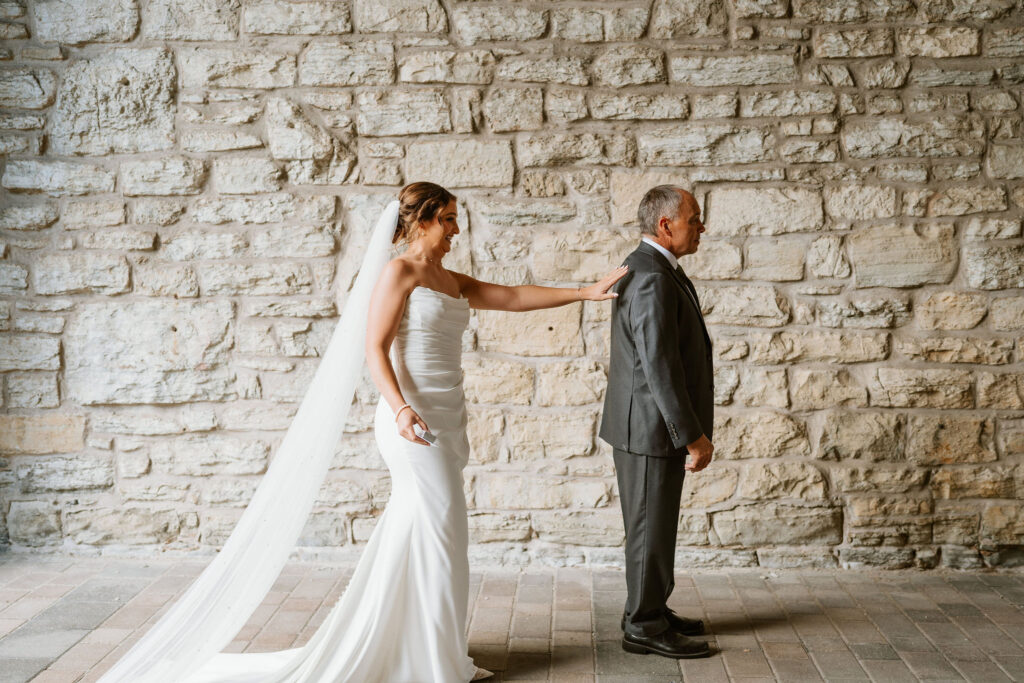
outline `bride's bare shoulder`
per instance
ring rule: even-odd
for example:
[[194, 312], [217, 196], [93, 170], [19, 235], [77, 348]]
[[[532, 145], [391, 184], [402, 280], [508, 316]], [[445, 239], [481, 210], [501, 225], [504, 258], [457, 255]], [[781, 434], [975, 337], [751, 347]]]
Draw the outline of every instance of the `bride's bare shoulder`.
[[416, 266], [407, 259], [400, 257], [396, 257], [388, 262], [382, 271], [378, 282], [389, 290], [398, 292], [411, 290], [418, 278]]

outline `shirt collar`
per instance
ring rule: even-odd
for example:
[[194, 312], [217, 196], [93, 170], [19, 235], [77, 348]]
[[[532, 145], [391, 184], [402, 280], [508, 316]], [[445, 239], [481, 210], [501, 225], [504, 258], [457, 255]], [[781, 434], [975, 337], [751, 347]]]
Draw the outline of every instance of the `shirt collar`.
[[642, 241], [654, 247], [666, 258], [669, 263], [671, 268], [675, 269], [679, 266], [678, 261], [667, 249], [647, 237], [642, 237]]

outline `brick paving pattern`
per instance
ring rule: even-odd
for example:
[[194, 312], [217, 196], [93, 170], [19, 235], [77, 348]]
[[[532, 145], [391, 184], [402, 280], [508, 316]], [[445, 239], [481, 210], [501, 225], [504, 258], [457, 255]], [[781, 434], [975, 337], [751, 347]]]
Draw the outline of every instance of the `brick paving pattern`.
[[[471, 580], [470, 652], [478, 664], [499, 672], [494, 681], [582, 683], [760, 681], [1024, 681], [1024, 574], [726, 570], [679, 574], [670, 606], [686, 616], [701, 616], [711, 626], [710, 640], [717, 651], [711, 658], [679, 661], [625, 653], [620, 646], [619, 620], [624, 596], [624, 575], [618, 570], [531, 568], [521, 572], [509, 569], [478, 570]], [[203, 561], [36, 557], [9, 554], [0, 558], [0, 683], [65, 683], [94, 681], [141, 635], [204, 566]], [[296, 563], [288, 565], [265, 600], [229, 647], [233, 651], [275, 650], [301, 644], [310, 637], [344, 589], [351, 570], [335, 565]]]

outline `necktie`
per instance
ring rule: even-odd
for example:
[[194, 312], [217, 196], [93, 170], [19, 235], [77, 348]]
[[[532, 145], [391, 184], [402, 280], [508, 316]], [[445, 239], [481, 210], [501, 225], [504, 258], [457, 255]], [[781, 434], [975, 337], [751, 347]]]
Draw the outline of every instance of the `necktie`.
[[696, 291], [692, 283], [685, 274], [681, 267], [677, 265], [676, 267], [676, 271], [680, 276], [685, 284], [685, 288], [697, 308], [700, 313], [701, 309], [697, 296]]

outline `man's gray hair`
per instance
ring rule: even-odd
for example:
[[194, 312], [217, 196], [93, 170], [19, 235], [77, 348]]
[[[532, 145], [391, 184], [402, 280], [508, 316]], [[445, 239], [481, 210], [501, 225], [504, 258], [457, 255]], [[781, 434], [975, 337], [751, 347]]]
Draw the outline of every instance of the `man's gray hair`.
[[671, 219], [677, 218], [681, 201], [681, 193], [685, 189], [680, 187], [666, 184], [649, 189], [640, 202], [638, 210], [638, 220], [642, 234], [656, 236], [659, 220], [663, 217]]

